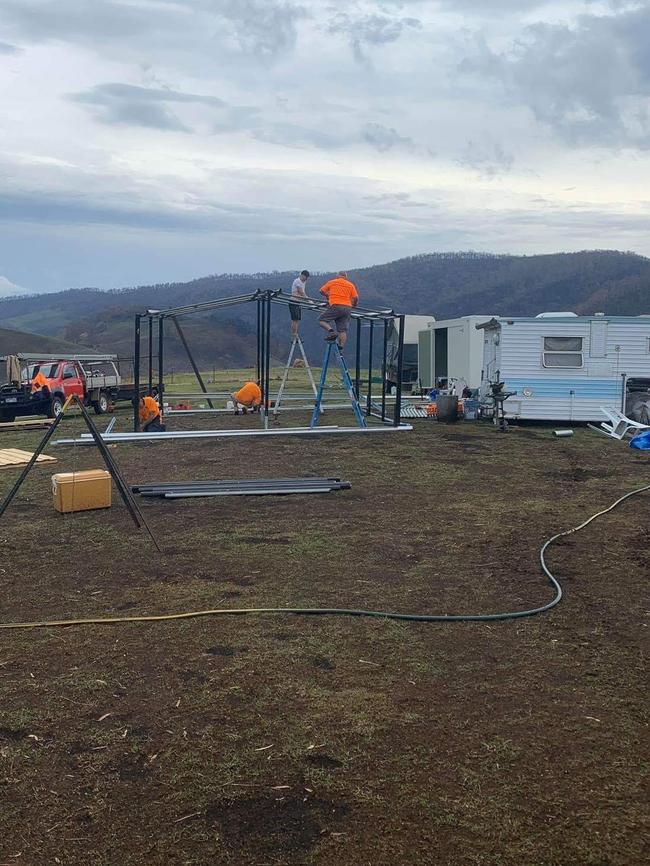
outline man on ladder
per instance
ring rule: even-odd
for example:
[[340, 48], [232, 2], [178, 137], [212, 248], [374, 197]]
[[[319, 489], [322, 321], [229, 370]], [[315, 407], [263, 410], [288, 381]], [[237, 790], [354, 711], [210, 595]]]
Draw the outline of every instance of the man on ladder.
[[[292, 297], [308, 300], [305, 290], [306, 283], [310, 275], [309, 271], [303, 270], [300, 274], [293, 282], [291, 292]], [[291, 336], [293, 342], [298, 338], [298, 329], [301, 318], [301, 308], [300, 304], [289, 304], [289, 310], [291, 318]]]
[[[286, 385], [290, 368], [294, 362], [296, 347], [302, 356], [302, 361], [307, 374], [315, 398], [317, 394], [317, 390], [303, 344], [298, 332], [299, 323], [301, 319], [301, 304], [290, 304], [288, 304], [291, 318], [291, 347], [273, 409], [273, 413], [276, 419], [278, 414]], [[292, 297], [309, 300], [305, 290], [306, 282], [310, 275], [309, 271], [303, 270], [293, 282], [291, 292]]]
[[[319, 324], [328, 332], [325, 338], [327, 342], [333, 342], [338, 339], [338, 348], [343, 349], [347, 340], [347, 334], [349, 326], [351, 309], [358, 305], [359, 297], [355, 285], [348, 280], [346, 271], [339, 271], [336, 278], [327, 282], [321, 287], [320, 292], [326, 298], [328, 305], [326, 309], [319, 317]], [[336, 330], [330, 325], [332, 321], [336, 326]]]
[[[328, 281], [320, 290], [327, 300], [328, 306], [319, 318], [319, 323], [327, 332], [325, 339], [328, 344], [321, 369], [321, 376], [310, 427], [315, 427], [318, 422], [331, 354], [333, 350], [341, 371], [342, 381], [350, 399], [355, 416], [360, 427], [367, 427], [342, 351], [346, 343], [352, 308], [358, 305], [359, 297], [355, 285], [347, 279], [347, 272], [340, 271], [335, 279]], [[332, 328], [332, 321], [337, 329]]]

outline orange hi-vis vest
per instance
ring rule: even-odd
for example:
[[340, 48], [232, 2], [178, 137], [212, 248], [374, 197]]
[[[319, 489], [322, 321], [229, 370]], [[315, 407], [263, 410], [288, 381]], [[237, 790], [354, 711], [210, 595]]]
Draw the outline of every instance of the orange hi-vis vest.
[[256, 406], [260, 405], [262, 398], [262, 393], [260, 387], [254, 382], [247, 382], [242, 387], [235, 395], [237, 402], [246, 406]]
[[354, 284], [350, 281], [342, 277], [338, 277], [329, 281], [322, 287], [320, 291], [327, 296], [329, 305], [353, 306], [353, 300], [358, 301], [358, 293]]
[[43, 389], [43, 387], [49, 385], [49, 381], [40, 370], [33, 379], [31, 385], [31, 392], [34, 393], [38, 391]]
[[156, 400], [150, 396], [145, 396], [139, 409], [139, 418], [142, 425], [146, 425], [161, 414], [159, 406]]

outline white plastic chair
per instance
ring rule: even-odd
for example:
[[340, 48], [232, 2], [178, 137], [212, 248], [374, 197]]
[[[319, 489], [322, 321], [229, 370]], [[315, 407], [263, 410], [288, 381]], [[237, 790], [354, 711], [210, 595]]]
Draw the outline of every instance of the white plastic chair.
[[607, 409], [601, 406], [600, 409], [610, 422], [602, 421], [599, 428], [592, 425], [588, 425], [593, 429], [603, 433], [611, 438], [622, 440], [629, 433], [633, 431], [632, 436], [640, 432], [650, 430], [650, 426], [630, 419], [621, 412], [615, 409]]

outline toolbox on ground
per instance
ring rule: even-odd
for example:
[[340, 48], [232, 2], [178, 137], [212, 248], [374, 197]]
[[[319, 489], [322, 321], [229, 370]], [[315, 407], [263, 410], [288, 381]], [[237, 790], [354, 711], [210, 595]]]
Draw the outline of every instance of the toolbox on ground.
[[56, 510], [63, 513], [106, 508], [110, 507], [112, 491], [111, 482], [111, 475], [107, 470], [97, 470], [61, 473], [53, 474], [52, 479], [53, 505]]

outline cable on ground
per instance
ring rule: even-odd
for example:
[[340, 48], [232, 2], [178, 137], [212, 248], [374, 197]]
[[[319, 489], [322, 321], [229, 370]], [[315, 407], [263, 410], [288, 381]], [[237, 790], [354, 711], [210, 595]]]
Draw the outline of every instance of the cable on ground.
[[115, 617], [96, 617], [62, 620], [47, 620], [27, 622], [0, 623], [0, 630], [64, 627], [88, 625], [107, 625], [127, 623], [160, 622], [214, 616], [281, 614], [290, 614], [304, 616], [326, 615], [366, 617], [414, 622], [485, 622], [509, 620], [539, 615], [555, 607], [563, 597], [562, 588], [558, 580], [549, 569], [546, 563], [545, 554], [549, 547], [561, 538], [578, 532], [598, 518], [610, 512], [627, 499], [650, 490], [650, 484], [622, 496], [607, 508], [598, 512], [576, 527], [556, 534], [545, 542], [539, 551], [540, 565], [555, 590], [555, 597], [545, 605], [521, 611], [487, 614], [412, 614], [359, 609], [333, 608], [273, 608], [210, 609], [154, 615], [139, 615]]

